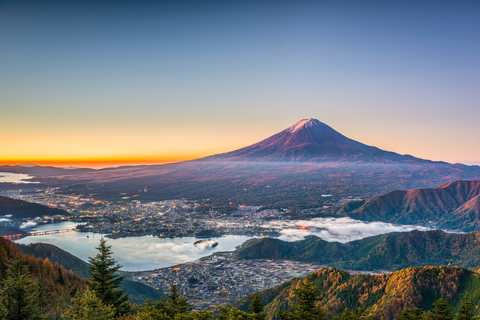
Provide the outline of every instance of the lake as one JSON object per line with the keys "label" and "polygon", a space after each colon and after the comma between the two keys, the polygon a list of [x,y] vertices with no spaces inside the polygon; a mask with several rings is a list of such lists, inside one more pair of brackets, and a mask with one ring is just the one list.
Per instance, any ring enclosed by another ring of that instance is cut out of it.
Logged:
{"label": "lake", "polygon": [[[218,243],[217,247],[201,250],[197,249],[193,243],[199,239],[193,237],[171,238],[159,238],[151,236],[132,237],[113,239],[108,239],[107,244],[112,246],[113,255],[116,260],[123,266],[122,270],[127,271],[136,271],[149,270],[166,267],[198,259],[218,251],[234,251],[236,246],[253,237],[245,236],[230,235],[215,239]],[[56,234],[45,236],[31,236],[15,241],[16,243],[25,244],[35,243],[39,242],[53,244],[85,261],[97,254],[96,246],[97,248],[100,239],[103,235],[95,233],[75,231],[61,234]],[[78,223],[70,222],[61,222],[63,223],[47,224],[38,226],[28,230],[31,231],[52,230],[75,227]]]}
{"label": "lake", "polygon": [[32,184],[37,184],[41,182],[28,181],[34,177],[27,174],[23,174],[6,172],[0,172],[0,183],[13,183]]}
{"label": "lake", "polygon": [[[151,236],[132,237],[115,239],[108,239],[107,244],[111,245],[116,260],[123,266],[122,270],[129,271],[137,271],[150,270],[174,265],[198,259],[218,251],[232,251],[245,241],[252,238],[248,236],[229,235],[214,239],[219,243],[217,247],[201,250],[196,248],[193,243],[199,239],[192,237],[168,238],[158,238]],[[265,227],[277,229],[280,234],[279,239],[287,241],[295,241],[300,240],[309,235],[315,235],[327,241],[347,242],[390,232],[407,232],[413,230],[427,231],[431,228],[419,226],[398,225],[382,222],[366,222],[352,219],[347,217],[337,218],[317,218],[305,220],[271,221],[265,224]],[[86,261],[97,253],[96,248],[100,239],[103,235],[89,232],[73,232],[43,236],[31,236],[15,241],[22,244],[41,242],[53,244]],[[61,223],[39,225],[29,230],[34,231],[50,230],[66,228],[73,228],[78,224],[73,222],[63,222]]]}

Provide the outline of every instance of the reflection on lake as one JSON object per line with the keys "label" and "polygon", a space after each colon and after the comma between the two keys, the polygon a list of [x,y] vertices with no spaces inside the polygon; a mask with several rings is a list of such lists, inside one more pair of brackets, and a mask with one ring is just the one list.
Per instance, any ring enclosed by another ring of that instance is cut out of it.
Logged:
{"label": "reflection on lake", "polygon": [[[202,250],[197,249],[193,244],[197,239],[193,237],[171,238],[164,238],[162,239],[151,236],[133,237],[114,239],[108,239],[107,244],[112,246],[115,259],[123,266],[122,270],[133,271],[150,270],[165,267],[198,259],[218,251],[233,251],[236,246],[253,237],[232,235],[214,239],[218,242],[218,246],[210,249]],[[97,254],[97,246],[102,235],[96,233],[76,232],[77,231],[60,234],[56,234],[45,236],[28,237],[15,241],[21,244],[27,244],[40,242],[52,244],[86,261],[91,257]],[[69,222],[40,225],[29,230],[34,231],[51,230],[76,227],[77,223]]]}
{"label": "reflection on lake", "polygon": [[6,172],[0,172],[0,183],[15,183],[32,184],[32,183],[36,184],[41,182],[28,181],[28,180],[33,178],[34,177],[27,174],[23,174]]}

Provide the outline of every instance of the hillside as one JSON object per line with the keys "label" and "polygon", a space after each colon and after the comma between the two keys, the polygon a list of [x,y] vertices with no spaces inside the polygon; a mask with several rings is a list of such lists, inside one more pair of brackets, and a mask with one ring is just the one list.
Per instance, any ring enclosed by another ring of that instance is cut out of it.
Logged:
{"label": "hillside", "polygon": [[457,181],[441,185],[432,189],[397,190],[367,200],[344,204],[337,213],[341,215],[345,214],[353,218],[366,221],[383,221],[402,224],[409,224],[434,225],[439,228],[448,229],[458,229],[464,231],[480,230],[480,180],[474,181]]}
{"label": "hillside", "polygon": [[14,219],[32,218],[47,215],[51,216],[58,215],[69,216],[70,214],[66,211],[60,209],[52,208],[47,207],[39,204],[14,199],[2,196],[0,196],[0,216],[8,215],[12,215],[11,218]]}
{"label": "hillside", "polygon": [[[480,304],[480,281],[477,274],[469,270],[456,267],[427,267],[412,267],[384,275],[351,275],[346,272],[335,269],[323,268],[311,274],[311,279],[319,290],[323,290],[317,304],[326,310],[329,315],[339,314],[346,308],[355,310],[360,307],[365,307],[374,320],[391,319],[399,315],[402,309],[418,307],[427,310],[432,308],[432,303],[441,297],[448,301],[454,312],[458,309],[463,296],[468,289],[470,299],[474,305]],[[299,287],[304,278],[290,280],[278,286],[258,293],[264,305],[268,320],[274,318],[274,312],[281,309],[287,310],[294,304],[294,289]],[[246,311],[253,296],[248,296],[232,304],[232,306]]]}
{"label": "hillside", "polygon": [[463,234],[453,234],[436,230],[424,232],[417,231],[392,233],[374,236],[346,243],[328,242],[314,236],[309,236],[300,241],[288,242],[270,238],[264,238],[250,239],[237,248],[234,254],[237,259],[254,259],[258,258],[273,259],[284,259],[325,264],[337,268],[357,270],[396,270],[412,266],[441,265],[454,265],[471,268],[480,266],[480,232],[474,232]]}
{"label": "hillside", "polygon": [[[18,245],[19,249],[24,253],[33,255],[33,256],[49,260],[63,266],[67,270],[71,270],[82,277],[88,279],[88,270],[89,264],[73,255],[51,244],[39,243],[33,243],[35,244],[23,245]],[[142,303],[147,298],[153,301],[157,301],[166,296],[162,291],[155,289],[144,284],[126,279],[122,283],[122,288],[127,288],[127,293],[132,301],[136,303]]]}
{"label": "hillside", "polygon": [[9,264],[16,259],[21,259],[25,265],[27,265],[33,279],[39,283],[43,292],[42,297],[44,305],[49,311],[55,313],[56,308],[55,301],[59,299],[67,301],[75,295],[76,291],[84,287],[84,279],[73,272],[67,270],[55,262],[39,257],[35,257],[29,254],[25,255],[20,250],[14,243],[0,237],[0,280],[5,278]]}

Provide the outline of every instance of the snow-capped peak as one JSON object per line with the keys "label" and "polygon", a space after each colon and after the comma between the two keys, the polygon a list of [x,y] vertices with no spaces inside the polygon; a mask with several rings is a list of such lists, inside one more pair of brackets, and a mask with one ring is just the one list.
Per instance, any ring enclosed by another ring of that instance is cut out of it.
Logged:
{"label": "snow-capped peak", "polygon": [[291,133],[297,132],[299,130],[304,127],[307,128],[312,127],[320,123],[318,120],[311,118],[307,119],[303,119],[299,121],[289,128],[288,127],[288,132]]}

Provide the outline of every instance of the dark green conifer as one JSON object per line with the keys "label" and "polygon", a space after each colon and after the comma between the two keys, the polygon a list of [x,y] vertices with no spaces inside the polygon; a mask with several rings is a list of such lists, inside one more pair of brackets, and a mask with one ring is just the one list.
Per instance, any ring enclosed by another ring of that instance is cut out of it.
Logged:
{"label": "dark green conifer", "polygon": [[447,302],[444,298],[439,299],[433,303],[434,307],[434,314],[435,320],[453,320],[452,316],[452,312],[451,308]]}
{"label": "dark green conifer", "polygon": [[182,297],[180,293],[178,292],[177,285],[171,285],[170,291],[168,295],[169,300],[166,301],[165,306],[165,310],[167,315],[173,319],[177,314],[186,314],[190,312],[193,308],[189,303],[187,298]]}
{"label": "dark green conifer", "polygon": [[419,308],[415,308],[411,309],[407,308],[403,310],[402,311],[398,319],[399,320],[413,320],[422,319],[423,315],[424,312],[420,309]]}
{"label": "dark green conifer", "polygon": [[251,310],[253,320],[264,320],[266,319],[266,315],[264,312],[263,304],[260,297],[258,293],[255,293],[253,298],[250,304],[250,312]]}
{"label": "dark green conifer", "polygon": [[468,292],[464,295],[464,299],[463,299],[460,307],[456,315],[455,320],[471,320],[476,318],[475,315],[475,307],[469,300]]}
{"label": "dark green conifer", "polygon": [[101,237],[99,247],[96,248],[99,252],[94,258],[90,257],[89,261],[91,265],[89,268],[88,273],[91,278],[89,281],[91,288],[106,306],[113,305],[116,311],[116,314],[127,314],[130,310],[128,299],[128,295],[124,294],[126,289],[119,289],[122,281],[124,277],[116,275],[116,273],[121,267],[112,256],[111,246],[106,245],[107,240]]}
{"label": "dark green conifer", "polygon": [[82,320],[86,319],[105,320],[111,320],[115,318],[115,310],[113,306],[108,306],[102,303],[99,297],[97,297],[95,293],[88,288],[82,293],[78,292],[77,294],[63,315],[64,320]]}
{"label": "dark green conifer", "polygon": [[277,312],[278,317],[282,320],[302,320],[306,319],[315,320],[322,320],[327,319],[324,311],[320,308],[316,307],[316,303],[321,293],[321,291],[314,287],[313,283],[310,279],[310,277],[308,277],[300,284],[300,288],[294,290],[297,299],[295,304],[290,311],[281,311]]}
{"label": "dark green conifer", "polygon": [[39,285],[30,279],[30,271],[21,258],[17,258],[10,264],[5,278],[1,281],[0,300],[2,319],[11,320],[35,320],[44,318],[40,305],[40,296]]}

